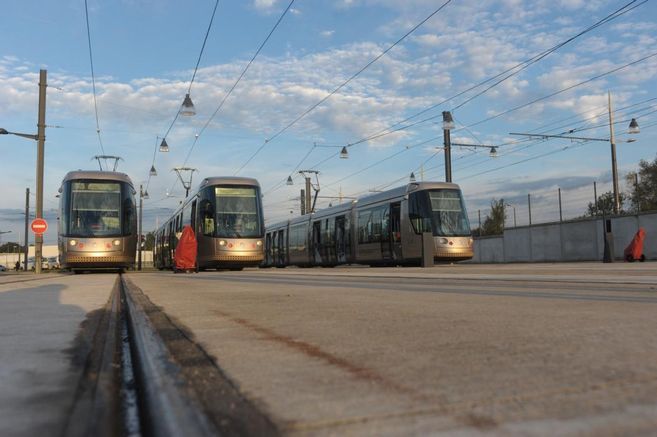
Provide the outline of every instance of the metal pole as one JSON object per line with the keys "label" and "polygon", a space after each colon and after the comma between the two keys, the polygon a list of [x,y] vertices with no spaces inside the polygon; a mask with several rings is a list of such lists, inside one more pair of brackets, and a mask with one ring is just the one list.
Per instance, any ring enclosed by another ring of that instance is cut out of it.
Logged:
{"label": "metal pole", "polygon": [[305,209],[307,214],[311,213],[312,212],[311,207],[311,182],[310,177],[306,176],[305,179]]}
{"label": "metal pole", "polygon": [[558,194],[559,208],[559,212],[560,222],[562,222],[563,221],[562,216],[562,203],[561,190],[562,189],[558,188]]}
{"label": "metal pole", "polygon": [[513,209],[514,219],[514,228],[517,227],[516,214],[516,209],[514,205]]}
{"label": "metal pole", "polygon": [[[38,128],[37,166],[36,183],[36,218],[43,218],[43,187],[44,165],[45,122],[46,97],[47,77],[47,70],[40,70],[39,91],[38,120],[37,126]],[[40,275],[41,271],[42,256],[43,234],[35,234],[35,273]]]}
{"label": "metal pole", "polygon": [[478,210],[478,214],[479,228],[479,236],[483,235],[482,234],[481,223],[481,212],[482,211]]}
{"label": "metal pole", "polygon": [[608,91],[608,111],[609,117],[610,139],[611,150],[612,170],[613,187],[614,203],[614,213],[619,215],[620,207],[620,203],[618,183],[617,163],[616,158],[616,151],[614,134],[611,95]]}
{"label": "metal pole", "polygon": [[529,226],[533,225],[532,224],[531,207],[531,198],[529,193],[528,196],[528,206],[529,222]]}
{"label": "metal pole", "polygon": [[141,238],[142,240],[142,222],[143,200],[143,195],[142,186],[140,183],[140,189],[139,212],[138,235],[138,271],[142,270],[142,244]]}
{"label": "metal pole", "polygon": [[446,182],[452,182],[451,159],[451,144],[450,129],[443,129],[444,136],[445,158],[445,178]]}
{"label": "metal pole", "polygon": [[594,210],[596,215],[598,215],[599,211],[598,212],[597,195],[597,185],[595,181],[594,180],[593,186],[594,184]]}
{"label": "metal pole", "polygon": [[30,191],[29,188],[26,188],[25,219],[24,251],[24,270],[27,271],[28,269],[29,244],[29,238],[28,240],[29,235],[28,231],[29,215],[29,195]]}

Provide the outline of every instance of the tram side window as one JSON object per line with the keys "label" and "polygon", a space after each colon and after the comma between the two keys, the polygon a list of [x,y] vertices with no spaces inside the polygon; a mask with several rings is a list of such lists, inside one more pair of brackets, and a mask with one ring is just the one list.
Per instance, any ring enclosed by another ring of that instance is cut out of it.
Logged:
{"label": "tram side window", "polygon": [[408,203],[409,207],[409,219],[416,234],[420,234],[426,232],[432,232],[431,213],[428,203],[426,200],[426,192],[416,192],[410,194]]}
{"label": "tram side window", "polygon": [[203,234],[207,236],[213,236],[215,231],[214,210],[212,203],[209,200],[205,199],[201,201],[200,209],[202,218],[203,230]]}

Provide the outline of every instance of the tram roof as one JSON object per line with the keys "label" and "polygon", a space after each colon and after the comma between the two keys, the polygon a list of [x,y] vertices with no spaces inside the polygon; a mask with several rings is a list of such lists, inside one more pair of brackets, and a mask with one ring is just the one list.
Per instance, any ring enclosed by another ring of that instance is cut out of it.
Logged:
{"label": "tram roof", "polygon": [[107,171],[101,171],[95,170],[85,171],[79,170],[77,171],[71,171],[67,173],[62,181],[62,184],[68,181],[75,180],[88,179],[101,180],[116,181],[128,183],[130,186],[134,188],[133,184],[131,180],[127,174],[119,172]]}
{"label": "tram roof", "polygon": [[216,176],[214,177],[207,177],[202,180],[197,190],[199,190],[207,186],[218,185],[239,185],[260,186],[259,182],[254,178],[245,177],[221,176]]}
{"label": "tram roof", "polygon": [[350,210],[355,203],[357,207],[361,205],[367,205],[402,197],[409,193],[417,191],[435,189],[461,189],[457,184],[444,182],[428,182],[421,182],[411,183],[395,188],[386,191],[374,193],[361,198],[355,199],[349,202],[319,210],[313,213],[274,223],[265,227],[271,229],[280,228],[289,222],[290,225],[328,216],[330,216],[341,212]]}

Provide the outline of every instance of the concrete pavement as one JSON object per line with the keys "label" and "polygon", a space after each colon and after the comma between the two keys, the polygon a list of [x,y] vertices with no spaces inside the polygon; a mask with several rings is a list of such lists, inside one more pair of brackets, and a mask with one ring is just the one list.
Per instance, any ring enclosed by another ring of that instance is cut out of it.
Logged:
{"label": "concrete pavement", "polygon": [[0,434],[4,437],[46,435],[62,435],[72,410],[95,325],[109,298],[117,275],[109,274],[85,275],[69,275],[48,273],[38,277],[33,274],[5,275],[0,276]]}
{"label": "concrete pavement", "polygon": [[462,264],[424,269],[278,269],[174,275],[167,272],[127,275],[190,338],[202,346],[239,390],[275,422],[284,435],[423,435],[441,433],[460,435],[650,435],[657,427],[657,300],[654,264],[566,265],[472,266]]}

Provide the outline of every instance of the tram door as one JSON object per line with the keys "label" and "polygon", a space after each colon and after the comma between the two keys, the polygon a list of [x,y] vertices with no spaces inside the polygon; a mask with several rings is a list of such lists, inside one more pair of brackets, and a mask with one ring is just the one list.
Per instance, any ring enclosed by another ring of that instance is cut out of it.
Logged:
{"label": "tram door", "polygon": [[321,247],[321,221],[317,221],[313,223],[312,234],[312,256],[313,264],[318,265],[322,264]]}
{"label": "tram door", "polygon": [[346,263],[347,261],[346,255],[345,226],[345,216],[340,216],[335,218],[335,243],[336,257],[337,263]]}
{"label": "tram door", "polygon": [[390,205],[389,230],[389,237],[391,256],[393,260],[401,260],[402,258],[401,224],[400,217],[401,206],[399,201]]}

